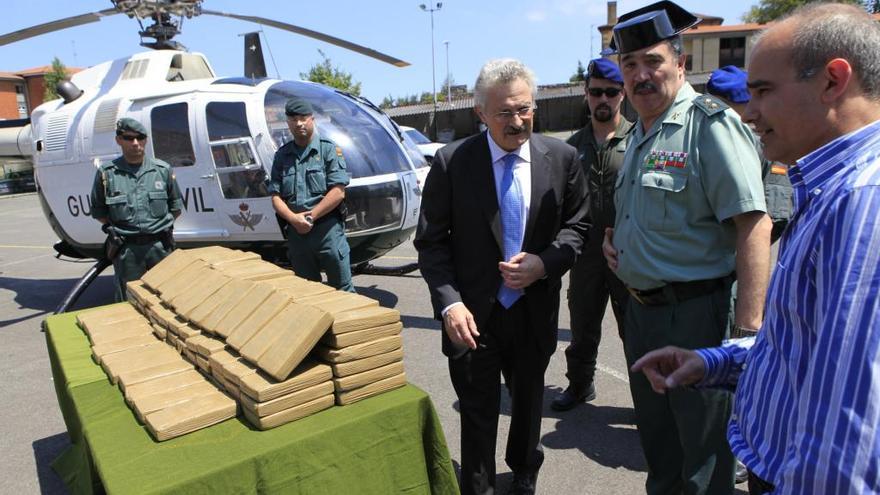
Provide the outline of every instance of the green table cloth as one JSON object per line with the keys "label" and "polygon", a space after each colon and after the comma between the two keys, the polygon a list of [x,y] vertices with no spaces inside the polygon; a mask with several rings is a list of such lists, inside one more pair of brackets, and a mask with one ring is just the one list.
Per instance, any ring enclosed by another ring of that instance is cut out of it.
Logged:
{"label": "green table cloth", "polygon": [[427,394],[411,385],[347,406],[336,407],[271,430],[258,431],[241,417],[161,443],[155,441],[126,405],[119,389],[110,383],[102,369],[91,360],[88,338],[75,324],[75,312],[47,318],[46,337],[59,404],[73,444],[52,464],[72,492],[143,493],[270,493],[303,494],[373,493],[452,494],[459,491],[439,420]]}

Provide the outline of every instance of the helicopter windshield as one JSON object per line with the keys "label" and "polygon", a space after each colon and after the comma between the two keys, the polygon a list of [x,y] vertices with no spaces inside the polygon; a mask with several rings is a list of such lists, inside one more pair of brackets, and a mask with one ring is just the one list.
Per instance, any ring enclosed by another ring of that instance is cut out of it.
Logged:
{"label": "helicopter windshield", "polygon": [[374,117],[353,101],[326,87],[301,82],[285,81],[274,84],[268,91],[265,98],[265,109],[267,122],[276,146],[280,147],[292,138],[287,126],[284,108],[287,100],[294,95],[308,99],[315,111],[315,121],[318,133],[331,139],[342,149],[349,173],[355,178],[410,171],[411,167],[400,147],[382,125],[378,125]]}

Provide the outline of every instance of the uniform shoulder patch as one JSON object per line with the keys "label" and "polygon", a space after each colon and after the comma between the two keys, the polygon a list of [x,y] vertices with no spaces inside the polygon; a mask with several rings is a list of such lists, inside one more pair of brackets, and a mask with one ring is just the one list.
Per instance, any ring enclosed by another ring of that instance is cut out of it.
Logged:
{"label": "uniform shoulder patch", "polygon": [[693,101],[694,105],[702,110],[706,115],[711,116],[720,113],[729,108],[729,105],[712,95],[705,94],[697,96]]}
{"label": "uniform shoulder patch", "polygon": [[341,148],[339,146],[335,146],[336,155],[339,157],[343,157],[343,153]]}

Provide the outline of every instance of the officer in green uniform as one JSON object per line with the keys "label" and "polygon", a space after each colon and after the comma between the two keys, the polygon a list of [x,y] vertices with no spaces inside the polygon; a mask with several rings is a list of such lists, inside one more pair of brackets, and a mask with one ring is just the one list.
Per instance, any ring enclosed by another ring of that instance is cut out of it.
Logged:
{"label": "officer in green uniform", "polygon": [[553,409],[559,411],[568,410],[581,403],[595,398],[594,376],[599,346],[602,334],[602,323],[609,297],[622,339],[623,310],[628,294],[625,287],[608,267],[601,252],[602,234],[605,228],[614,226],[615,211],[613,202],[614,186],[618,172],[621,168],[626,148],[626,137],[633,124],[621,115],[620,109],[624,96],[622,75],[614,62],[605,58],[597,58],[588,65],[585,84],[586,102],[590,112],[590,118],[585,127],[571,136],[566,142],[576,148],[588,183],[590,213],[596,235],[590,236],[569,275],[568,302],[571,324],[571,342],[565,351],[569,384],[565,391],[550,404]]}
{"label": "officer in green uniform", "polygon": [[354,292],[351,276],[350,249],[345,236],[342,210],[346,186],[350,181],[341,149],[332,141],[315,132],[313,109],[309,102],[299,97],[291,97],[285,105],[288,127],[294,138],[275,153],[269,183],[269,191],[276,214],[287,224],[288,256],[294,272],[301,277],[316,281],[321,281],[321,270],[326,271],[328,284],[340,290]]}
{"label": "officer in green uniform", "polygon": [[125,300],[125,282],[139,279],[142,275],[169,254],[173,247],[173,237],[172,233],[174,220],[181,213],[183,205],[179,188],[170,165],[161,160],[145,157],[145,148],[148,132],[142,124],[131,118],[118,119],[116,127],[116,141],[122,150],[122,156],[108,163],[103,164],[96,173],[91,193],[91,215],[103,224],[101,228],[113,238],[121,239],[122,244],[112,260],[117,281],[115,295],[117,301]]}
{"label": "officer in green uniform", "polygon": [[[690,348],[719,345],[729,332],[730,287],[735,277],[739,282],[740,293],[735,314],[737,327],[759,328],[769,272],[770,219],[766,214],[760,163],[753,135],[732,110],[717,98],[698,94],[686,81],[680,33],[700,20],[672,2],[662,1],[621,16],[613,31],[612,49],[618,52],[627,95],[638,115],[615,192],[616,217],[614,229],[606,230],[603,251],[609,264],[631,293],[624,316],[624,350],[630,365],[649,351],[669,345]],[[727,391],[682,389],[663,395],[654,393],[644,375],[630,373],[630,383],[639,434],[649,469],[646,484],[648,494],[731,494],[734,487],[734,459],[725,437],[732,397]]]}
{"label": "officer in green uniform", "polygon": [[[778,162],[772,162],[763,158],[760,142],[756,140],[759,153],[762,158],[762,171],[768,214],[772,220],[773,226],[771,237],[771,243],[776,242],[786,227],[792,212],[793,204],[793,195],[792,186],[787,174],[787,166]],[[706,86],[707,92],[720,98],[741,116],[750,97],[747,87],[747,73],[735,66],[729,65],[715,70],[711,74]]]}

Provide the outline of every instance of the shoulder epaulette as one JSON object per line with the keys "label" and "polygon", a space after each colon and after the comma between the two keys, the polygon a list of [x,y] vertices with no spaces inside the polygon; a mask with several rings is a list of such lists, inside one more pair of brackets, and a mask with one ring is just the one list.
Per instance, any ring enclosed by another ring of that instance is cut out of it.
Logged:
{"label": "shoulder epaulette", "polygon": [[705,94],[697,96],[693,101],[694,105],[702,110],[706,115],[711,116],[720,113],[729,108],[729,106],[723,101],[712,95]]}

